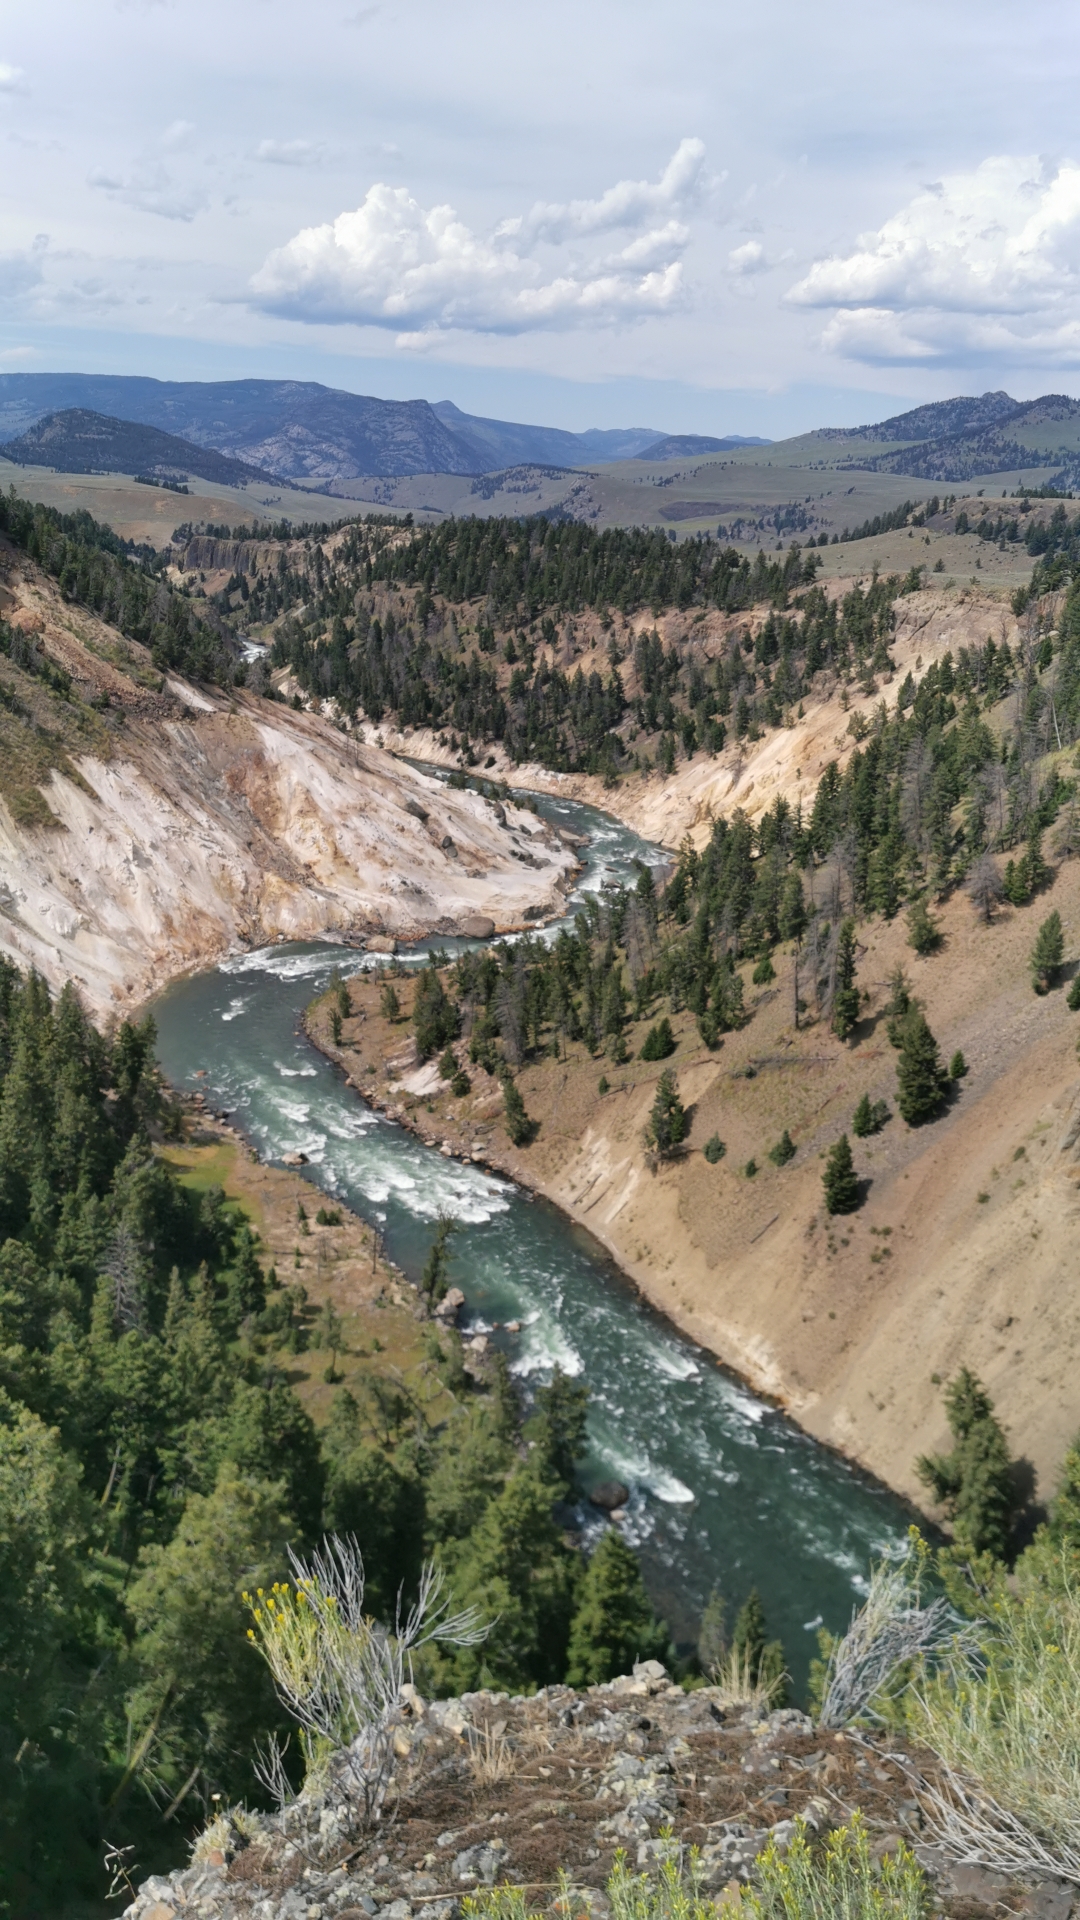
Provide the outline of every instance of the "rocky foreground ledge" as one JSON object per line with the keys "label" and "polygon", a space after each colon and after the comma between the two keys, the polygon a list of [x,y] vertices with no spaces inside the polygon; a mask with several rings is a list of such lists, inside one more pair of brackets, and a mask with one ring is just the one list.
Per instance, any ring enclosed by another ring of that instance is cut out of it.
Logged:
{"label": "rocky foreground ledge", "polygon": [[506,1881],[526,1888],[539,1907],[550,1904],[562,1869],[598,1920],[610,1910],[603,1891],[617,1849],[646,1870],[676,1842],[699,1848],[704,1884],[713,1897],[746,1878],[771,1832],[782,1845],[800,1816],[818,1832],[839,1824],[860,1808],[878,1854],[907,1839],[930,1874],[936,1912],[961,1920],[1016,1913],[1042,1920],[1068,1920],[1077,1888],[1048,1879],[1020,1885],[977,1866],[950,1865],[923,1833],[919,1794],[933,1760],[888,1734],[826,1733],[798,1711],[725,1711],[718,1688],[688,1692],[674,1685],[658,1662],[646,1662],[625,1678],[581,1692],[554,1686],[528,1698],[480,1691],[440,1703],[411,1699],[396,1739],[398,1769],[391,1803],[372,1835],[358,1833],[353,1810],[332,1792],[307,1793],[276,1815],[223,1814],[199,1837],[190,1868],[144,1883],[124,1920],[405,1920],[456,1920],[467,1893]]}

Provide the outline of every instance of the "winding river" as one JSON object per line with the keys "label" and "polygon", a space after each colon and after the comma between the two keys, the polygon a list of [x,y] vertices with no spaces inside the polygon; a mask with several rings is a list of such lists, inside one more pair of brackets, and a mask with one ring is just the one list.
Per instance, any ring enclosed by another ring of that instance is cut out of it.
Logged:
{"label": "winding river", "polygon": [[[796,1692],[801,1695],[818,1625],[845,1626],[873,1554],[902,1536],[908,1516],[898,1499],[814,1442],[643,1303],[598,1242],[553,1207],[503,1179],[444,1157],[366,1106],[299,1031],[298,1015],[338,966],[346,976],[374,963],[368,956],[329,943],[280,945],[228,959],[215,969],[175,984],[156,1005],[161,1063],[174,1086],[201,1086],[213,1106],[226,1107],[267,1161],[300,1150],[309,1158],[308,1176],[383,1231],[387,1252],[409,1276],[418,1277],[440,1212],[457,1218],[451,1275],[467,1295],[463,1323],[494,1334],[527,1388],[558,1364],[590,1385],[590,1452],[581,1469],[584,1486],[617,1477],[633,1489],[624,1529],[640,1552],[652,1599],[683,1646],[694,1640],[702,1606],[715,1581],[736,1606],[755,1585],[764,1599],[770,1633],[781,1636]],[[564,799],[536,799],[544,816],[589,838],[575,899],[632,875],[635,858],[657,863],[662,853],[599,811]],[[596,1527],[595,1511],[583,1504],[582,1522]]]}

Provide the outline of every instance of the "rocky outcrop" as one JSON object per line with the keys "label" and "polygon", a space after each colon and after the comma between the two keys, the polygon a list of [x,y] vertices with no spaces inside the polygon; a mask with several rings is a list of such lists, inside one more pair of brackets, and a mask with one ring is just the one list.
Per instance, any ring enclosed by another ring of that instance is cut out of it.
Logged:
{"label": "rocky outcrop", "polygon": [[362,1830],[344,1766],[331,1764],[329,1783],[270,1816],[237,1811],[216,1818],[196,1843],[190,1867],[144,1883],[124,1920],[404,1920],[457,1920],[465,1895],[501,1883],[524,1886],[535,1906],[547,1906],[563,1870],[575,1888],[575,1909],[606,1918],[611,1908],[604,1889],[618,1849],[646,1873],[674,1851],[697,1847],[703,1890],[715,1896],[746,1881],[770,1837],[783,1850],[801,1819],[813,1833],[839,1824],[859,1807],[878,1850],[912,1843],[933,1881],[935,1910],[971,1920],[1011,1907],[1046,1920],[1068,1920],[1071,1890],[1052,1880],[1017,1889],[978,1866],[952,1867],[923,1835],[920,1798],[928,1756],[914,1754],[894,1735],[826,1734],[799,1711],[731,1710],[715,1686],[685,1692],[652,1660],[621,1679],[580,1692],[556,1685],[527,1698],[484,1692],[427,1704],[408,1688],[396,1736],[397,1773],[386,1815],[373,1831]]}

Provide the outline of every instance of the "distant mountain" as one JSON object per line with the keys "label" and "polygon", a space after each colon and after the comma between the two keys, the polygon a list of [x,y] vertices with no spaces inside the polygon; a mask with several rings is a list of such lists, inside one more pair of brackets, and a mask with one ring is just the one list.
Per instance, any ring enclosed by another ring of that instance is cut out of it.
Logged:
{"label": "distant mountain", "polygon": [[1018,411],[1022,405],[1001,390],[974,397],[963,396],[925,405],[877,423],[851,430],[856,437],[888,441],[929,441],[971,432],[996,426]]}
{"label": "distant mountain", "polygon": [[67,472],[112,472],[173,479],[193,476],[226,485],[239,486],[251,481],[269,482],[274,478],[266,471],[152,427],[115,418],[82,408],[72,408],[45,416],[17,438],[3,444],[4,457],[19,464],[40,465]]}
{"label": "distant mountain", "polygon": [[118,419],[155,427],[204,447],[210,447],[285,479],[316,487],[333,480],[438,472],[469,474],[484,470],[473,451],[450,434],[426,401],[395,402],[334,390],[312,382],[249,380],[229,382],[163,382],[136,376],[0,374],[0,443],[16,438],[44,414],[74,407],[90,408]]}
{"label": "distant mountain", "polygon": [[[984,413],[969,414],[966,426],[867,459],[860,455],[852,466],[935,481],[962,484],[981,476],[1027,469],[1053,469],[1075,473],[1080,446],[1080,403],[1066,395],[1050,394],[1025,403],[1010,401],[1005,394],[990,394],[981,400],[938,403],[943,409],[982,408],[985,403],[1009,402],[1007,411],[987,405]],[[905,421],[935,412],[930,407],[882,424],[882,428],[898,426]]]}
{"label": "distant mountain", "polygon": [[568,467],[585,464],[598,465],[638,457],[643,448],[658,440],[656,429],[590,430],[583,433],[501,421],[466,414],[449,401],[435,403],[432,410],[459,441],[470,448],[485,472],[521,463]]}
{"label": "distant mountain", "polygon": [[732,435],[723,438],[689,435],[675,435],[662,438],[645,448],[637,457],[649,461],[665,461],[669,459],[732,451],[747,445],[767,445],[773,443],[760,437]]}
{"label": "distant mountain", "polygon": [[155,428],[267,470],[279,478],[317,487],[334,481],[427,473],[478,474],[519,464],[566,466],[599,464],[632,457],[661,437],[656,429],[596,430],[581,434],[469,416],[448,402],[389,401],[299,381],[164,382],[136,376],[65,374],[0,374],[0,443],[14,441],[47,414],[79,408]]}

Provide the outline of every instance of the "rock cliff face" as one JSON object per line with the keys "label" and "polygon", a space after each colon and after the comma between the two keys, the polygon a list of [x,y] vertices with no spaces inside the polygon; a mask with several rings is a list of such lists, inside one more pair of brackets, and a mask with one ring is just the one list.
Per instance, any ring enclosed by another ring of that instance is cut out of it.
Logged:
{"label": "rock cliff face", "polygon": [[[494,808],[475,794],[447,789],[373,747],[357,746],[322,719],[240,692],[226,696],[155,675],[147,653],[84,611],[64,604],[49,581],[22,555],[0,545],[0,614],[70,675],[85,712],[102,714],[89,752],[69,749],[37,783],[52,821],[26,826],[0,777],[0,950],[39,969],[54,985],[72,977],[95,1014],[137,1002],[173,976],[239,946],[284,939],[452,933],[467,916],[484,915],[503,929],[555,909],[574,857],[530,812],[511,809],[502,825]],[[18,703],[23,675],[11,669],[11,686]]]}
{"label": "rock cliff face", "polygon": [[371,1832],[360,1827],[341,1754],[320,1792],[306,1792],[277,1815],[221,1814],[197,1841],[190,1868],[145,1882],[124,1920],[357,1920],[457,1920],[464,1896],[500,1883],[523,1886],[532,1907],[549,1908],[564,1869],[575,1891],[575,1912],[611,1913],[604,1888],[619,1848],[633,1868],[650,1872],[674,1850],[698,1847],[703,1890],[714,1896],[745,1883],[770,1836],[783,1850],[801,1818],[814,1833],[836,1826],[859,1808],[876,1847],[892,1849],[906,1838],[931,1876],[935,1910],[966,1920],[1017,1909],[1043,1920],[1067,1920],[1073,1890],[1053,1880],[1018,1888],[980,1867],[952,1867],[923,1831],[918,1799],[933,1759],[910,1752],[895,1735],[826,1734],[799,1711],[730,1710],[717,1687],[684,1693],[657,1662],[645,1662],[627,1676],[580,1693],[554,1686],[526,1699],[484,1692],[427,1704],[413,1694],[402,1710],[396,1741],[398,1771],[385,1819]]}

